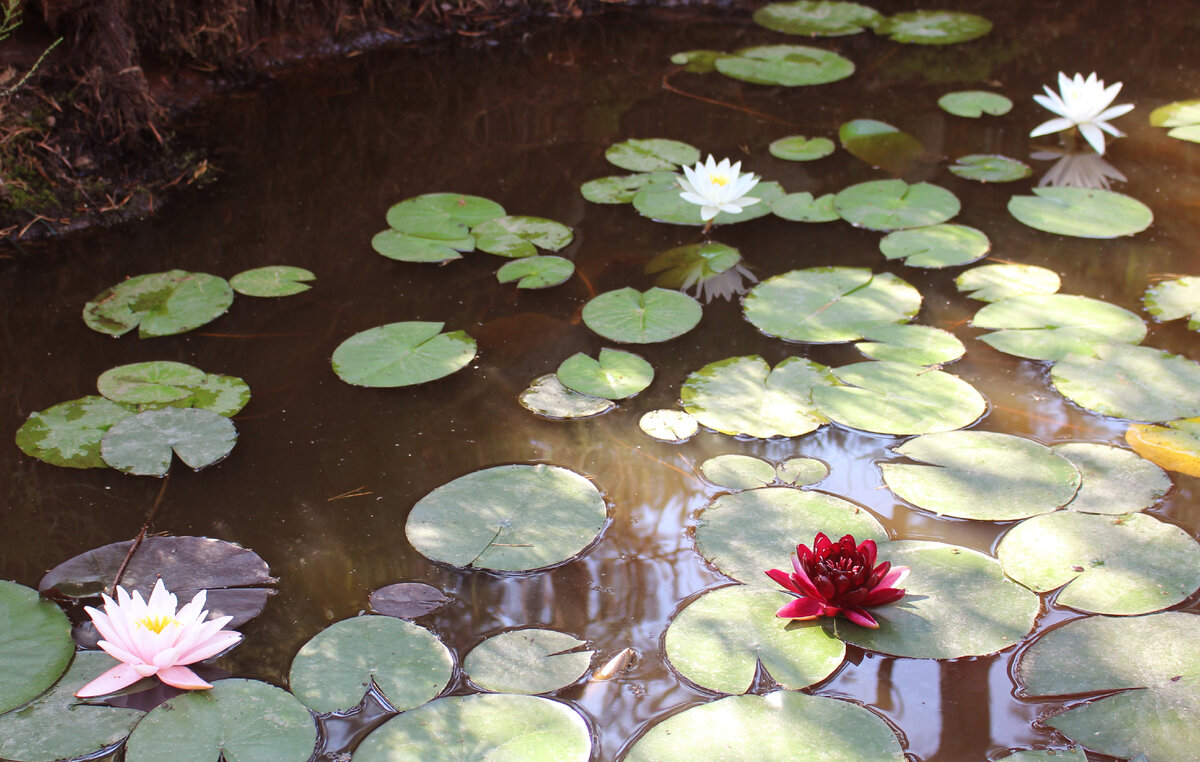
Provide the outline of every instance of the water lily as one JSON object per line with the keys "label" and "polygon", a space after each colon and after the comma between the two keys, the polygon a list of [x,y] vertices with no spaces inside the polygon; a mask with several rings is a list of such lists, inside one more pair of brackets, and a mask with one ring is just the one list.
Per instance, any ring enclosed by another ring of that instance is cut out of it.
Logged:
{"label": "water lily", "polygon": [[122,587],[116,587],[117,601],[103,594],[104,612],[92,607],[85,608],[103,638],[98,644],[102,649],[121,662],[81,688],[75,695],[82,698],[104,695],[115,692],[145,677],[156,676],[164,683],[178,688],[192,690],[212,687],[186,666],[219,654],[241,641],[241,633],[223,628],[232,618],[227,616],[204,621],[208,613],[204,608],[207,592],[201,591],[178,612],[176,596],[168,592],[159,578],[147,603],[136,590],[131,595]]}
{"label": "water lily", "polygon": [[731,164],[727,157],[718,164],[710,153],[706,163],[698,162],[695,167],[682,167],[685,177],[678,180],[683,191],[680,195],[683,200],[701,206],[701,218],[708,224],[720,212],[739,213],[747,206],[758,203],[759,198],[745,196],[761,179],[752,173],[740,174],[741,161]]}
{"label": "water lily", "polygon": [[1133,104],[1110,105],[1122,87],[1122,83],[1116,83],[1106,88],[1093,71],[1086,79],[1078,72],[1072,79],[1059,72],[1059,94],[1044,85],[1045,95],[1034,95],[1034,100],[1047,109],[1059,115],[1038,126],[1030,134],[1031,138],[1073,128],[1077,128],[1090,145],[1101,155],[1105,152],[1104,131],[1117,138],[1124,134],[1108,123],[1110,119],[1123,115],[1134,108]]}
{"label": "water lily", "polygon": [[792,558],[794,574],[775,569],[765,572],[769,577],[799,597],[780,608],[776,613],[779,618],[810,620],[825,616],[844,616],[852,622],[866,628],[878,628],[878,623],[865,609],[891,603],[903,597],[905,590],[895,587],[910,573],[907,567],[892,567],[888,561],[875,565],[877,550],[874,540],[866,540],[856,545],[853,536],[845,535],[835,543],[822,533],[815,535],[812,550],[801,543]]}

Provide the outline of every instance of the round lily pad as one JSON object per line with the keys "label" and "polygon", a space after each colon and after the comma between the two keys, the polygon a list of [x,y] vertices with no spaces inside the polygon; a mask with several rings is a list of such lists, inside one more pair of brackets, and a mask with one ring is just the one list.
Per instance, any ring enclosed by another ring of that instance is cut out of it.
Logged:
{"label": "round lily pad", "polygon": [[884,482],[897,496],[923,509],[959,518],[999,521],[1024,518],[1054,511],[1070,502],[1081,485],[1081,474],[1070,461],[1050,448],[1028,439],[1004,433],[981,431],[953,431],[917,437],[892,450],[921,464],[880,463]]}
{"label": "round lily pad", "polygon": [[793,45],[772,45],[740,49],[733,54],[716,60],[715,67],[717,71],[732,78],[756,84],[780,85],[789,87],[824,84],[844,79],[852,75],[856,69],[854,63],[834,52],[812,47]]}
{"label": "round lily pad", "polygon": [[777,467],[777,478],[784,483],[796,486],[804,486],[818,483],[826,478],[830,472],[828,464],[816,458],[796,457],[786,460]]}
{"label": "round lily pad", "polygon": [[845,644],[830,636],[817,622],[803,622],[777,618],[776,611],[795,597],[785,592],[742,585],[733,585],[708,591],[688,604],[675,615],[664,637],[664,649],[671,666],[686,679],[704,689],[729,694],[743,694],[751,689],[760,666],[784,689],[798,690],[823,680],[841,665],[845,654]]}
{"label": "round lily pad", "polygon": [[137,413],[133,406],[120,404],[99,396],[88,396],[61,403],[30,415],[18,430],[15,439],[17,445],[25,454],[53,465],[76,468],[102,468],[107,467],[100,454],[101,439],[112,426]]}
{"label": "round lily pad", "polygon": [[828,343],[850,341],[861,338],[865,331],[881,326],[908,322],[920,310],[921,294],[905,281],[889,273],[873,273],[867,268],[841,267],[815,267],[786,273],[765,280],[754,287],[743,299],[743,310],[748,321],[765,334],[796,342]]}
{"label": "round lily pad", "polygon": [[1136,344],[1146,336],[1146,325],[1136,314],[1110,303],[1087,297],[1057,293],[1019,296],[990,304],[980,309],[970,321],[973,326],[993,331],[978,338],[997,350],[1023,358],[1057,362],[1072,353],[1091,354],[1098,345],[1113,342]]}
{"label": "round lily pad", "polygon": [[975,228],[956,224],[939,224],[892,232],[882,238],[879,245],[880,250],[889,260],[904,259],[906,265],[913,267],[942,268],[967,264],[985,256],[990,248],[990,242],[984,233]]}
{"label": "round lily pad", "polygon": [[875,360],[901,362],[927,366],[952,362],[960,358],[965,352],[965,347],[959,339],[947,331],[929,326],[909,324],[883,326],[869,329],[864,335],[865,340],[855,344],[856,348],[866,356]]}
{"label": "round lily pad", "polygon": [[812,388],[832,382],[829,368],[796,356],[786,359],[773,368],[758,355],[727,358],[707,365],[689,375],[681,390],[680,396],[684,410],[700,423],[721,433],[765,438],[777,436],[799,436],[815,430],[826,421],[816,411],[811,400]]}
{"label": "round lily pad", "polygon": [[1104,189],[1067,187],[1038,187],[1032,189],[1034,196],[1015,196],[1008,202],[1008,210],[1017,220],[1030,227],[1046,232],[1068,236],[1106,239],[1136,234],[1149,227],[1154,218],[1151,210],[1141,202],[1131,197]]}
{"label": "round lily pad", "polygon": [[[706,224],[701,215],[701,207],[683,199],[677,185],[648,184],[638,191],[632,202],[638,213],[656,221],[674,224],[699,226]],[[785,191],[776,181],[758,182],[750,192],[749,197],[759,199],[756,203],[745,205],[740,213],[721,211],[713,220],[714,224],[720,225],[737,223],[759,218],[770,214],[772,202],[785,195]]]}
{"label": "round lily pad", "polygon": [[704,478],[715,485],[733,490],[741,490],[767,486],[773,483],[776,477],[775,465],[759,458],[737,454],[724,454],[707,459],[699,466]]}
{"label": "round lily pad", "polygon": [[772,213],[784,219],[801,222],[826,222],[840,219],[833,206],[834,194],[827,194],[815,199],[812,194],[807,192],[801,192],[786,195],[775,200],[771,206]]}
{"label": "round lily pad", "polygon": [[984,113],[997,116],[1007,114],[1012,108],[1013,104],[1010,99],[1000,94],[986,91],[972,90],[947,93],[938,99],[938,105],[945,111],[953,115],[969,118],[980,118]]}
{"label": "round lily pad", "polygon": [[1193,476],[1200,477],[1200,418],[1190,418],[1167,422],[1166,426],[1154,426],[1142,424],[1133,424],[1127,429],[1125,437],[1128,444],[1141,456],[1165,469]]}
{"label": "round lily pad", "polygon": [[331,712],[351,709],[360,703],[373,682],[397,711],[405,711],[424,704],[439,695],[453,677],[454,658],[444,644],[429,630],[407,621],[393,617],[367,615],[340,621],[319,632],[298,651],[290,667],[289,684],[294,695],[315,712]]}
{"label": "round lily pad", "polygon": [[248,403],[251,397],[251,391],[247,383],[239,377],[208,373],[200,384],[189,388],[189,396],[169,404],[174,407],[187,407],[207,410],[226,417],[232,417],[242,410]]}
{"label": "round lily pad", "polygon": [[924,146],[914,137],[885,122],[869,119],[855,119],[842,125],[839,129],[839,140],[848,153],[870,165],[897,174],[905,172],[926,153]]}
{"label": "round lily pad", "polygon": [[639,420],[639,427],[644,433],[653,438],[661,441],[677,443],[688,440],[697,433],[699,425],[695,418],[686,412],[670,409],[660,409],[647,412]]}
{"label": "round lily pad", "polygon": [[166,272],[147,274],[130,278],[102,292],[84,306],[83,320],[93,330],[114,336],[121,336],[137,327],[141,338],[158,337],[186,332],[210,322],[225,313],[232,303],[235,294],[226,279],[204,273],[171,270]]}
{"label": "round lily pad", "polygon": [[478,249],[485,252],[511,258],[533,257],[539,248],[556,252],[568,245],[574,237],[570,228],[558,222],[544,218],[527,216],[504,216],[488,220],[472,228],[471,232],[475,239]]}
{"label": "round lily pad", "polygon": [[982,182],[1010,182],[1026,178],[1032,175],[1032,169],[1021,161],[1000,155],[969,154],[958,158],[955,164],[949,166],[949,171],[960,178]]}
{"label": "round lily pad", "polygon": [[597,360],[580,351],[559,365],[557,376],[564,386],[584,394],[616,400],[634,396],[649,386],[655,374],[651,365],[638,355],[620,350],[602,349]]}
{"label": "round lily pad", "polygon": [[467,233],[464,238],[446,239],[424,238],[389,229],[376,234],[372,239],[372,248],[381,255],[397,261],[425,263],[442,263],[462,258],[460,252],[474,251],[475,239]]}
{"label": "round lily pad", "polygon": [[836,423],[855,429],[883,434],[906,435],[949,431],[970,425],[986,412],[986,401],[973,386],[952,374],[907,362],[882,362],[872,361],[843,366],[833,371],[840,384],[814,388],[812,399],[820,413]]}
{"label": "round lily pad", "polygon": [[900,13],[885,18],[875,26],[875,33],[887,36],[895,42],[930,45],[944,45],[970,41],[988,34],[992,28],[992,22],[984,17],[969,13],[952,11],[935,11],[931,10]]}
{"label": "round lily pad", "polygon": [[1200,330],[1200,276],[1186,276],[1162,281],[1151,286],[1146,291],[1142,300],[1146,310],[1157,321],[1169,321],[1185,317],[1189,317],[1188,328],[1192,330]]}
{"label": "round lily pad", "polygon": [[108,465],[123,472],[138,475],[164,476],[169,469],[173,452],[189,467],[198,470],[219,461],[228,455],[236,444],[237,432],[232,422],[227,418],[211,411],[198,409],[163,408],[142,412],[125,419],[111,427],[101,440],[101,455]]}
{"label": "round lily pad", "polygon": [[230,286],[239,294],[256,297],[281,297],[297,294],[312,288],[305,282],[315,280],[316,275],[307,269],[291,266],[266,266],[241,272],[230,279]]}
{"label": "round lily pad", "polygon": [[0,631],[0,714],[22,705],[45,691],[64,673],[75,651],[70,635],[71,625],[60,608],[49,601],[42,599],[36,591],[13,582],[0,580],[0,619],[6,624]]}
{"label": "round lily pad", "polygon": [[527,289],[549,288],[564,283],[574,273],[575,267],[572,261],[562,257],[543,255],[535,255],[517,259],[505,264],[496,273],[497,279],[501,284],[516,281],[518,288]]}
{"label": "round lily pad", "polygon": [[519,571],[545,568],[573,558],[593,542],[607,523],[607,509],[604,499],[592,482],[580,475],[558,466],[515,464],[472,472],[434,490],[416,503],[408,516],[405,533],[415,549],[430,559],[456,566],[508,571]]}
{"label": "round lily pad", "polygon": [[1081,473],[1082,483],[1073,500],[1066,506],[1067,510],[1100,514],[1120,514],[1149,508],[1161,500],[1172,487],[1171,480],[1159,466],[1131,451],[1109,445],[1079,442],[1054,445],[1051,449],[1071,461]]}
{"label": "round lily pad", "polygon": [[1046,268],[1031,265],[1009,264],[990,264],[972,268],[960,274],[955,280],[957,289],[975,299],[988,302],[995,302],[1018,296],[1037,294],[1051,294],[1057,292],[1061,284],[1058,274]]}
{"label": "round lily pad", "polygon": [[522,628],[501,633],[488,638],[473,648],[464,659],[463,670],[474,684],[485,690],[500,693],[531,695],[556,691],[577,681],[588,671],[594,651],[583,649],[586,642],[566,633],[542,628]]}
{"label": "round lily pad", "polygon": [[742,258],[737,249],[727,245],[711,241],[703,243],[686,245],[670,249],[657,255],[648,262],[644,269],[647,274],[659,273],[655,282],[657,286],[682,290],[693,287],[735,267],[741,262]]}
{"label": "round lily pad", "polygon": [[703,310],[696,300],[679,292],[656,287],[643,292],[629,287],[599,294],[588,302],[582,310],[582,319],[591,330],[603,337],[616,342],[645,344],[667,341],[687,333],[699,323]]}
{"label": "round lily pad", "polygon": [[1177,604],[1200,588],[1200,546],[1185,530],[1140,512],[1113,516],[1064,511],[1030,518],[1008,530],[995,550],[1007,576],[1039,593],[1061,588],[1055,599],[1057,604],[1087,612],[1115,615],[1137,615],[1158,611]]}
{"label": "round lily pad", "polygon": [[636,172],[676,171],[679,166],[696,164],[701,158],[700,150],[689,144],[669,139],[630,139],[610,146],[605,153],[605,158],[611,163],[621,168]]}
{"label": "round lily pad", "polygon": [[439,610],[452,603],[454,599],[447,596],[440,590],[434,586],[418,582],[402,582],[385,586],[372,592],[369,597],[371,609],[376,613],[403,619],[415,619]]}
{"label": "round lily pad", "polygon": [[1105,415],[1138,421],[1159,422],[1200,416],[1200,363],[1151,347],[1113,343],[1093,346],[1092,355],[1070,354],[1051,367],[1051,382],[1059,393],[1083,408]]}
{"label": "round lily pad", "polygon": [[163,405],[178,401],[190,396],[192,388],[204,382],[206,375],[204,371],[184,363],[165,361],[156,361],[119,366],[106,371],[97,378],[97,387],[101,394],[114,401],[134,405]]}
{"label": "round lily pad", "polygon": [[848,187],[835,195],[834,206],[840,217],[853,225],[873,230],[887,231],[932,225],[947,221],[959,213],[960,202],[950,191],[929,183],[910,184],[898,179],[869,181]]}
{"label": "round lily pad", "polygon": [[770,144],[768,149],[772,156],[789,161],[812,161],[832,154],[835,148],[834,144],[830,139],[823,137],[808,138],[802,135],[793,135],[777,139]]}
{"label": "round lily pad", "polygon": [[430,193],[404,200],[392,206],[387,213],[387,223],[394,230],[413,237],[443,241],[452,246],[457,242],[470,238],[469,230],[487,220],[506,215],[503,207],[493,201],[482,197],[453,193]]}
{"label": "round lily pad", "polygon": [[[580,189],[584,198],[594,203],[609,204],[618,204],[631,203],[638,190],[649,184],[657,184],[671,186],[675,184],[677,175],[670,171],[660,171],[656,172],[645,172],[622,176],[609,176],[585,182]],[[699,155],[697,150],[697,161]]]}
{"label": "round lily pad", "polygon": [[563,385],[554,373],[544,375],[534,380],[531,385],[517,397],[521,405],[535,414],[548,418],[563,419],[583,418],[597,415],[607,412],[615,407],[615,403],[610,400],[577,392]]}
{"label": "round lily pad", "polygon": [[854,34],[875,26],[884,17],[873,8],[851,2],[840,2],[832,0],[794,0],[790,2],[774,2],[760,8],[754,13],[753,20],[765,28],[789,34],[820,36],[838,36]]}
{"label": "round lily pad", "polygon": [[354,385],[372,387],[393,387],[420,384],[447,376],[461,369],[476,356],[476,342],[462,330],[442,334],[443,322],[411,321],[386,324],[358,333],[342,342],[332,354],[333,371],[343,380]]}

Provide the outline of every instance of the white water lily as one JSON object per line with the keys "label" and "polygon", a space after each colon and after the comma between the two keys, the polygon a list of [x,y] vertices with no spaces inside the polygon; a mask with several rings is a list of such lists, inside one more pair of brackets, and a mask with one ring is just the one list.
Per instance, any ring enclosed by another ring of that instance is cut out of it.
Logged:
{"label": "white water lily", "polygon": [[1079,72],[1072,79],[1059,72],[1059,94],[1044,85],[1045,95],[1033,95],[1035,102],[1060,116],[1038,125],[1030,134],[1032,138],[1076,127],[1089,144],[1101,155],[1105,152],[1104,131],[1117,138],[1124,134],[1108,123],[1110,119],[1123,115],[1134,108],[1133,104],[1110,105],[1121,89],[1122,83],[1116,83],[1106,88],[1103,80],[1099,80],[1093,71],[1086,79]]}
{"label": "white water lily", "polygon": [[760,202],[758,198],[745,196],[759,181],[759,177],[751,173],[740,174],[740,161],[731,165],[727,157],[718,164],[710,153],[706,163],[698,162],[694,168],[683,166],[684,177],[678,181],[683,190],[680,195],[683,200],[701,206],[701,218],[707,223],[717,216],[718,212],[740,213],[744,207]]}

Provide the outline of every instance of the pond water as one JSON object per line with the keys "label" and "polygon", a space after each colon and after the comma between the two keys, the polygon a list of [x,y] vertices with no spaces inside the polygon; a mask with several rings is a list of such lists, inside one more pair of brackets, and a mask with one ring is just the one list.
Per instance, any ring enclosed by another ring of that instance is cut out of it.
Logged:
{"label": "pond water", "polygon": [[[817,162],[783,162],[768,155],[768,143],[789,133],[835,137],[840,124],[859,117],[883,120],[916,136],[933,156],[902,175],[948,187],[963,201],[958,221],[988,233],[992,260],[1041,265],[1062,275],[1062,292],[1097,297],[1142,314],[1140,297],[1154,277],[1197,273],[1200,230],[1200,149],[1146,124],[1152,107],[1200,95],[1200,63],[1192,53],[1200,22],[1166,1],[1113,6],[1105,1],[1044,3],[979,0],[954,4],[995,21],[991,35],[959,46],[902,46],[870,33],[808,42],[762,29],[744,13],[636,11],[532,28],[521,36],[378,51],[282,75],[261,89],[230,94],[195,116],[194,133],[214,145],[219,183],[185,193],[151,219],[49,243],[2,262],[3,426],[13,433],[31,412],[90,393],[100,372],[123,363],[170,359],[246,379],[254,399],[236,419],[239,444],[224,462],[196,473],[176,464],[153,530],[226,539],[259,552],[281,583],[263,614],[242,628],[246,641],[218,663],[232,674],[285,684],[291,657],[317,631],[366,610],[369,592],[396,581],[421,580],[444,590],[456,603],[421,620],[461,656],[487,636],[512,627],[543,624],[587,639],[599,653],[594,666],[628,646],[641,656],[621,679],[572,687],[556,694],[584,711],[597,735],[596,760],[611,760],[655,720],[714,698],[675,676],[662,657],[662,633],[683,602],[726,581],[697,555],[689,532],[699,511],[722,490],[701,479],[697,465],[718,453],[820,458],[832,471],[816,488],[867,506],[896,538],[942,540],[989,553],[1009,523],[942,518],[904,503],[883,486],[877,463],[904,439],[829,426],[795,439],[739,439],[705,431],[681,446],[652,440],[637,427],[644,411],[675,407],[686,375],[725,356],[759,354],[773,364],[796,353],[836,367],[860,359],[853,347],[792,345],[761,334],[743,318],[737,301],[713,300],[696,330],[670,342],[634,347],[657,371],[652,386],[606,415],[571,422],[540,419],[517,404],[517,394],[573,353],[612,346],[581,323],[580,309],[595,293],[654,285],[644,266],[656,252],[701,240],[699,229],[652,222],[625,205],[600,206],[580,197],[580,183],[619,171],[604,161],[606,147],[634,136],[686,141],[796,191],[821,194],[887,175],[841,150]],[[1078,409],[1050,388],[1047,365],[993,351],[967,322],[981,304],[958,293],[952,280],[964,268],[918,269],[882,258],[876,233],[839,223],[801,224],[771,217],[715,229],[713,238],[738,248],[758,279],[805,267],[848,265],[895,273],[925,296],[917,322],[953,331],[969,351],[946,369],[977,387],[990,406],[977,428],[1023,435],[1047,444],[1076,441],[1122,444],[1127,423]],[[403,528],[412,504],[441,484],[485,466],[529,462],[553,463],[589,476],[608,500],[610,525],[581,558],[541,573],[497,574],[436,565],[411,549]],[[1032,182],[982,184],[956,178],[945,167],[964,153],[999,153],[1033,164],[1036,181],[1051,165],[1027,158],[1035,145],[1054,146],[1057,136],[1029,140],[1028,131],[1047,117],[1029,98],[1058,74],[1093,71],[1125,85],[1119,101],[1138,104],[1106,157],[1128,180],[1113,186],[1153,208],[1155,224],[1137,237],[1100,241],[1038,233],[1012,219],[1004,205]],[[912,758],[932,762],[979,761],[1004,749],[1066,744],[1036,719],[1061,703],[1014,698],[1013,649],[987,657],[940,661],[886,657],[852,648],[847,663],[813,692],[869,704],[898,729]],[[11,446],[0,449],[3,532],[0,577],[34,586],[46,570],[80,552],[135,536],[162,483],[106,470],[64,470],[29,459]],[[438,190],[496,199],[511,213],[547,217],[573,227],[576,275],[559,287],[528,293],[494,281],[499,259],[479,252],[444,266],[395,262],[370,249],[389,205]],[[88,329],[78,317],[84,302],[128,276],[179,268],[225,276],[270,263],[306,267],[318,275],[312,291],[279,300],[238,297],[227,315],[189,334],[155,339],[110,339]],[[405,320],[441,321],[476,338],[480,353],[466,369],[438,382],[396,389],[366,389],[345,384],[331,372],[329,357],[343,339],[373,326]],[[785,89],[678,71],[667,60],[676,51],[779,43],[816,44],[854,60],[859,71],[843,83]],[[935,104],[946,91],[976,88],[1005,93],[1016,105],[1006,117],[971,120],[948,115]],[[1174,489],[1148,512],[1195,535],[1200,527],[1200,481],[1173,473]],[[1197,338],[1183,323],[1151,323],[1146,345],[1197,357]],[[1050,600],[1034,634],[1076,615]],[[910,3],[879,3],[884,13],[908,9]],[[1194,596],[1179,608],[1200,614]]]}

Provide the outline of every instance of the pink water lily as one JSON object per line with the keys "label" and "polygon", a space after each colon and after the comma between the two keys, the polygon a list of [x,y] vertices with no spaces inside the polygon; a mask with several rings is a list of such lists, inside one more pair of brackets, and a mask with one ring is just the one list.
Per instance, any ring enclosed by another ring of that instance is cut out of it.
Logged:
{"label": "pink water lily", "polygon": [[131,595],[121,586],[116,589],[117,601],[103,594],[104,612],[92,607],[85,608],[103,639],[97,645],[121,662],[84,686],[76,693],[77,697],[86,698],[113,693],[145,677],[156,676],[164,683],[182,689],[193,690],[213,687],[185,666],[217,655],[239,642],[243,636],[235,631],[222,629],[233,617],[226,616],[204,621],[208,613],[204,608],[207,592],[201,591],[186,605],[177,611],[177,600],[158,579],[147,603],[136,590]]}
{"label": "pink water lily", "polygon": [[802,544],[797,546],[793,559],[793,575],[777,569],[765,571],[771,579],[800,596],[777,610],[777,617],[801,620],[810,620],[825,616],[844,616],[852,622],[866,628],[878,628],[879,624],[865,609],[894,602],[903,597],[905,590],[895,587],[906,578],[909,572],[907,567],[892,567],[888,561],[876,565],[877,547],[873,540],[866,540],[856,546],[853,536],[845,535],[836,544],[821,532],[815,536],[812,550]]}

